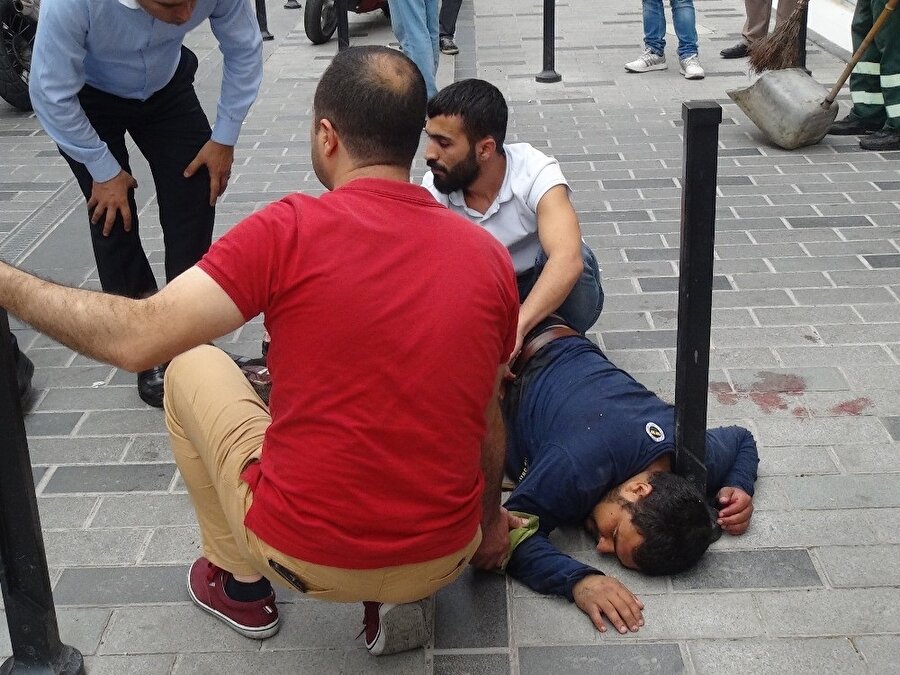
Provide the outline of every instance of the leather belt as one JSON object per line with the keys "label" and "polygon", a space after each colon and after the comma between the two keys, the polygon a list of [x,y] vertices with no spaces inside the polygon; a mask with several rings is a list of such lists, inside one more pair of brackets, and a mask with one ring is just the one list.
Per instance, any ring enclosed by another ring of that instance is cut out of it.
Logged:
{"label": "leather belt", "polygon": [[533,357],[548,344],[553,341],[564,337],[577,336],[582,334],[567,325],[552,325],[539,333],[527,341],[512,365],[511,369],[514,375],[518,375],[522,372],[529,361]]}

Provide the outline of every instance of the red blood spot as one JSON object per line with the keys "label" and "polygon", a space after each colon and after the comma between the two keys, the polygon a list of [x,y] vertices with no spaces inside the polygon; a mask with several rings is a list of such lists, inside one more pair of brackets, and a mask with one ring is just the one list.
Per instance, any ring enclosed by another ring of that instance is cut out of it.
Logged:
{"label": "red blood spot", "polygon": [[831,408],[829,411],[836,415],[858,416],[867,408],[874,404],[869,398],[858,398],[853,400],[843,402]]}
{"label": "red blood spot", "polygon": [[806,418],[810,416],[809,410],[804,406],[797,406],[792,410],[792,414],[796,417],[801,418]]}
{"label": "red blood spot", "polygon": [[709,382],[709,390],[715,394],[719,403],[725,405],[735,405],[738,400],[738,394],[736,394],[726,382]]}
{"label": "red blood spot", "polygon": [[750,399],[765,413],[771,413],[777,410],[783,410],[788,408],[787,404],[784,400],[779,392],[775,391],[754,391],[750,393]]}

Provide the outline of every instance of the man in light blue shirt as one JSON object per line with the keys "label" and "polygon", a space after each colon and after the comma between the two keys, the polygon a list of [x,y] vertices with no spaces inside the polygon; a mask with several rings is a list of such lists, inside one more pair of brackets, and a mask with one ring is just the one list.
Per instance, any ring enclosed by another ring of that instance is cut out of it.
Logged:
{"label": "man in light blue shirt", "polygon": [[[233,161],[233,151],[243,121],[257,94],[262,76],[261,36],[248,0],[42,0],[28,88],[36,114],[75,174],[87,201],[93,246],[102,290],[136,299],[156,293],[157,283],[140,242],[134,189],[138,186],[131,174],[125,138],[127,131],[151,166],[165,243],[165,268],[167,282],[201,259],[211,242],[216,200],[226,189]],[[182,43],[187,33],[208,19],[224,57],[223,76],[215,123],[211,130],[192,85],[199,61]],[[144,402],[161,408],[164,365],[138,373],[138,390]]]}

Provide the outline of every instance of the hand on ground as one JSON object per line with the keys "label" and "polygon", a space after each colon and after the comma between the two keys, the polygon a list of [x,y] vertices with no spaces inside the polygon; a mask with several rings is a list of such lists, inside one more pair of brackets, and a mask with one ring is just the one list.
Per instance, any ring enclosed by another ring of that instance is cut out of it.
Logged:
{"label": "hand on ground", "polygon": [[598,574],[592,574],[580,580],[573,589],[573,595],[576,605],[589,616],[599,632],[606,632],[607,628],[604,622],[603,616],[621,633],[637,632],[644,623],[642,615],[643,603],[620,582],[615,578]]}
{"label": "hand on ground", "polygon": [[717,522],[724,531],[732,535],[739,535],[744,533],[747,529],[754,509],[751,497],[742,489],[735,487],[723,487],[718,493],[716,499],[720,507]]}

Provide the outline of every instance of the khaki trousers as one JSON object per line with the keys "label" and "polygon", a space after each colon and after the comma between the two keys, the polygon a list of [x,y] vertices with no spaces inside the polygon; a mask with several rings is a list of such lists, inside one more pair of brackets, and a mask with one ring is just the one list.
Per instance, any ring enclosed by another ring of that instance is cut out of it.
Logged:
{"label": "khaki trousers", "polygon": [[[747,44],[751,44],[764,37],[768,34],[772,5],[771,0],[745,0],[746,20],[742,32],[743,39]],[[776,12],[776,27],[789,17],[797,4],[797,0],[779,0]]]}
{"label": "khaki trousers", "polygon": [[429,596],[454,580],[462,573],[481,541],[480,528],[466,547],[449,555],[427,562],[374,569],[345,569],[314,564],[285,555],[244,527],[244,519],[252,503],[253,495],[247,484],[239,478],[247,463],[260,459],[263,438],[271,419],[267,408],[229,356],[215,347],[204,345],[182,354],[170,363],[165,376],[165,412],[174,456],[193,503],[202,535],[203,554],[216,565],[238,576],[261,574],[279,584],[325,600],[341,602],[370,601],[399,603],[412,602]]}

